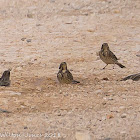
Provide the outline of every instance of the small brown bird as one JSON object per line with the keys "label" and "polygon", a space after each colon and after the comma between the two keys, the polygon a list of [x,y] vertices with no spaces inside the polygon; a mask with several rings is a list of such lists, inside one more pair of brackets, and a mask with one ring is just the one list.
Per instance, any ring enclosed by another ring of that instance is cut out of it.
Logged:
{"label": "small brown bird", "polygon": [[1,78],[0,79],[0,86],[9,86],[11,82],[10,79],[10,69],[5,71],[4,71]]}
{"label": "small brown bird", "polygon": [[105,63],[108,64],[102,69],[106,69],[104,68],[109,64],[117,64],[119,67],[124,68],[126,67],[124,66],[120,63],[118,62],[118,58],[115,56],[113,52],[111,52],[107,43],[103,43],[100,51],[99,52],[100,59]]}
{"label": "small brown bird", "polygon": [[70,72],[67,68],[67,66],[66,62],[62,62],[59,67],[60,70],[59,71],[57,75],[57,78],[60,83],[62,84],[66,83],[64,84],[70,84],[73,83],[71,84],[81,83],[79,81],[75,81],[73,78],[72,74]]}

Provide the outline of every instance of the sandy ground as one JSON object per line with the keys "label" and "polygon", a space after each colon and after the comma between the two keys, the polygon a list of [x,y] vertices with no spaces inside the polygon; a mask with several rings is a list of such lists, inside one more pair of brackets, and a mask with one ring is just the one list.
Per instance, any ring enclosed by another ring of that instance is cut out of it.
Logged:
{"label": "sandy ground", "polygon": [[[11,76],[11,87],[0,87],[0,108],[10,111],[10,113],[0,113],[0,139],[17,139],[22,140],[26,139],[59,140],[140,140],[140,82],[135,82],[131,80],[125,81],[118,81],[123,77],[140,72],[140,45],[140,0],[48,0],[1,0],[0,3],[0,73],[12,67]],[[114,70],[111,64],[104,70],[101,69],[106,65],[98,58],[97,54],[103,42],[107,42],[112,50],[120,60],[118,61],[127,67],[123,70],[116,65]],[[80,81],[81,83],[77,85],[60,85],[57,80],[56,75],[58,71],[59,64],[64,61],[67,62],[69,70],[71,71],[75,79]]]}

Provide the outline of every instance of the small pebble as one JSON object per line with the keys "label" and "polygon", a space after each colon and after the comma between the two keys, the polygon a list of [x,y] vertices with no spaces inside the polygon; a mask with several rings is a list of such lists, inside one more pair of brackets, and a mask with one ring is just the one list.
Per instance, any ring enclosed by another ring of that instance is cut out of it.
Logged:
{"label": "small pebble", "polygon": [[26,38],[21,38],[22,41],[25,41]]}
{"label": "small pebble", "polygon": [[115,117],[114,116],[110,114],[111,115],[107,115],[107,119],[111,119]]}
{"label": "small pebble", "polygon": [[102,92],[102,90],[98,89],[100,90],[96,90],[95,93],[96,94],[98,94]]}
{"label": "small pebble", "polygon": [[114,139],[108,138],[103,139],[106,140],[112,140]]}
{"label": "small pebble", "polygon": [[125,113],[121,115],[121,118],[126,118],[127,114],[126,115]]}
{"label": "small pebble", "polygon": [[28,129],[27,125],[26,127],[25,125],[24,129]]}
{"label": "small pebble", "polygon": [[32,41],[31,39],[28,39],[26,40],[28,43]]}
{"label": "small pebble", "polygon": [[110,80],[106,77],[101,80],[109,81],[107,80]]}
{"label": "small pebble", "polygon": [[33,14],[29,13],[31,14],[27,14],[28,19],[29,18],[33,18]]}

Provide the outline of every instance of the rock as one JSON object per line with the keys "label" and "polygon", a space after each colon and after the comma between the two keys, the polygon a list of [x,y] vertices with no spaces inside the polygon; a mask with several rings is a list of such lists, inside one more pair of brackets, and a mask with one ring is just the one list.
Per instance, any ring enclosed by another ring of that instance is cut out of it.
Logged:
{"label": "rock", "polygon": [[27,125],[26,127],[25,125],[24,129],[28,129]]}
{"label": "rock", "polygon": [[33,14],[29,13],[27,15],[28,18],[33,18]]}
{"label": "rock", "polygon": [[26,38],[25,37],[20,39],[23,41],[25,41]]}
{"label": "rock", "polygon": [[76,132],[75,136],[76,140],[91,140],[90,134],[87,132]]}
{"label": "rock", "polygon": [[102,92],[102,90],[98,89],[100,90],[96,90],[95,93],[96,94],[98,94]]}
{"label": "rock", "polygon": [[11,90],[10,95],[21,95],[21,93],[19,92],[12,92]]}
{"label": "rock", "polygon": [[108,100],[115,100],[111,97],[109,97]]}
{"label": "rock", "polygon": [[107,80],[110,80],[106,77],[101,80],[109,81]]}
{"label": "rock", "polygon": [[102,105],[106,105],[106,102],[103,102]]}
{"label": "rock", "polygon": [[107,119],[111,119],[115,117],[111,114],[109,114],[108,116],[107,114]]}
{"label": "rock", "polygon": [[106,120],[106,117],[104,115],[102,118],[102,121]]}
{"label": "rock", "polygon": [[138,57],[140,57],[140,51],[138,51],[136,55]]}
{"label": "rock", "polygon": [[120,106],[119,108],[123,110],[124,108],[125,110],[125,106]]}
{"label": "rock", "polygon": [[28,39],[26,40],[28,43],[32,41],[31,39]]}
{"label": "rock", "polygon": [[114,140],[111,138],[106,138],[103,140]]}
{"label": "rock", "polygon": [[36,26],[41,26],[41,24],[36,24]]}
{"label": "rock", "polygon": [[20,92],[8,91],[1,91],[0,94],[4,94],[7,95],[5,94],[10,95],[21,95],[21,93]]}
{"label": "rock", "polygon": [[107,100],[107,98],[105,97],[102,98],[105,100]]}
{"label": "rock", "polygon": [[22,66],[21,68],[20,66],[15,69],[18,71],[22,70]]}
{"label": "rock", "polygon": [[121,118],[126,118],[127,114],[123,113],[121,116]]}
{"label": "rock", "polygon": [[40,87],[36,87],[36,90],[41,91],[43,89]]}
{"label": "rock", "polygon": [[51,3],[53,3],[57,0],[50,0]]}

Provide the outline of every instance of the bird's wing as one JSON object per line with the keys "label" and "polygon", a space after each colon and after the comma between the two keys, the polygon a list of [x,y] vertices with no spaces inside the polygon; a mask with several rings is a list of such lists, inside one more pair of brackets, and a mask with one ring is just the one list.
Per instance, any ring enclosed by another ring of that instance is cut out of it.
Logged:
{"label": "bird's wing", "polygon": [[62,79],[63,76],[61,72],[59,71],[57,75],[58,80],[59,79]]}
{"label": "bird's wing", "polygon": [[118,59],[112,51],[110,51],[109,54],[110,57],[116,59],[114,60],[118,60]]}
{"label": "bird's wing", "polygon": [[73,77],[69,70],[66,71],[66,72],[68,79],[73,80]]}

